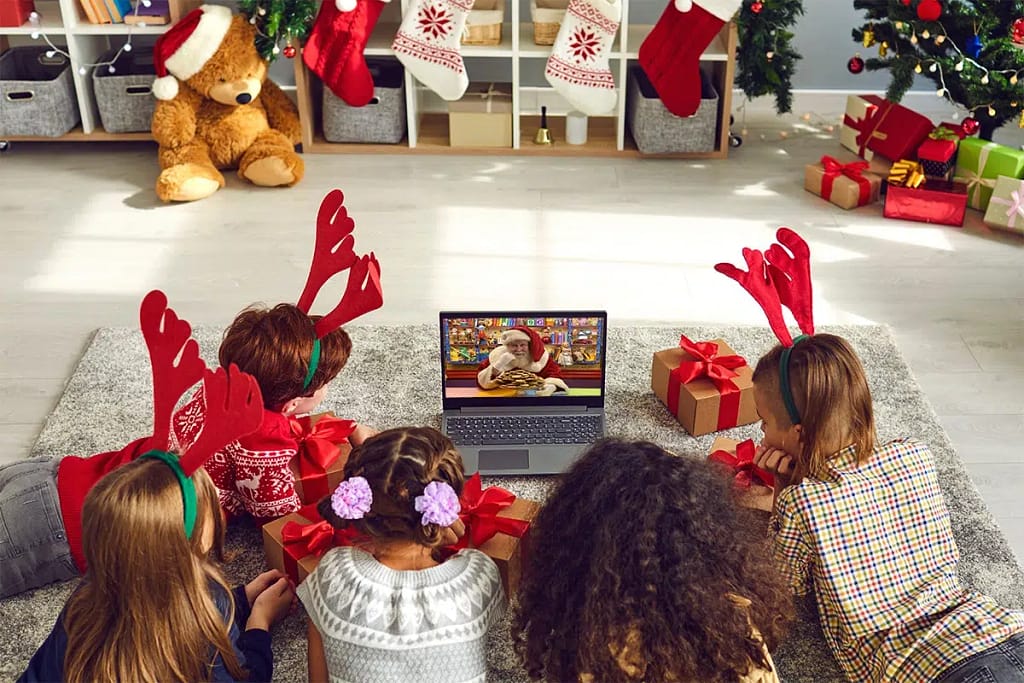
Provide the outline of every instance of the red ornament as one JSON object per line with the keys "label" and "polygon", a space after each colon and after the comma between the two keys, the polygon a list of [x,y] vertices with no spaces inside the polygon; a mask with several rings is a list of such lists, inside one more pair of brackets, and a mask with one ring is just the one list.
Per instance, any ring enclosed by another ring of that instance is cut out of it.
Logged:
{"label": "red ornament", "polygon": [[973,135],[977,132],[980,127],[979,121],[972,117],[966,117],[961,124],[962,129],[968,136]]}
{"label": "red ornament", "polygon": [[297,51],[295,47],[291,45],[288,45],[283,48],[283,53],[285,57],[291,59],[295,57],[297,53]]}
{"label": "red ornament", "polygon": [[937,21],[941,15],[942,8],[938,0],[921,0],[917,8],[917,16],[923,21]]}
{"label": "red ornament", "polygon": [[865,62],[858,54],[849,60],[847,64],[848,71],[852,74],[859,74],[865,69]]}
{"label": "red ornament", "polygon": [[1012,25],[1012,42],[1019,45],[1024,44],[1024,18],[1018,18]]}
{"label": "red ornament", "polygon": [[759,14],[763,8],[763,3],[759,0],[755,0],[750,7],[751,11],[755,14]]}

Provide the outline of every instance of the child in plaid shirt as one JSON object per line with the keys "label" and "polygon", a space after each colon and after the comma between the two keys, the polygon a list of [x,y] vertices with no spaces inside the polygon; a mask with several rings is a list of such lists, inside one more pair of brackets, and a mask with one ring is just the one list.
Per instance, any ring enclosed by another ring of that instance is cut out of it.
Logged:
{"label": "child in plaid shirt", "polygon": [[[797,596],[814,591],[824,635],[850,681],[962,682],[975,681],[1024,681],[1024,615],[1000,607],[989,597],[963,589],[957,578],[958,551],[928,446],[910,438],[877,444],[869,386],[859,359],[845,339],[829,334],[810,334],[787,347],[779,345],[759,360],[754,375],[755,400],[765,436],[754,462],[776,476],[774,510],[768,526],[777,564]],[[788,352],[790,401],[784,399],[780,366]]]}

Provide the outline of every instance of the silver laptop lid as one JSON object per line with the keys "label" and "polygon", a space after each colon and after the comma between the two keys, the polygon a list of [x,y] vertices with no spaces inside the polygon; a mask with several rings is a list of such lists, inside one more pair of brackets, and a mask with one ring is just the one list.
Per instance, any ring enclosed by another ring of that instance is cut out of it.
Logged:
{"label": "silver laptop lid", "polygon": [[442,403],[445,411],[469,408],[484,408],[541,406],[554,408],[573,406],[603,409],[605,388],[607,312],[603,311],[516,311],[454,312],[442,311],[439,316]]}

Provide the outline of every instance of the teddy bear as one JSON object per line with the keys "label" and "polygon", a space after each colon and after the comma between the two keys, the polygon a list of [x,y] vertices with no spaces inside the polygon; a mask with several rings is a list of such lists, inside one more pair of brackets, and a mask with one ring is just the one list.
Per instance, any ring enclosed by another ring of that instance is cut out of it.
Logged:
{"label": "teddy bear", "polygon": [[294,147],[300,140],[300,126],[296,108],[278,86],[267,78],[267,63],[256,50],[255,29],[243,15],[236,15],[227,7],[204,4],[190,12],[158,39],[153,52],[157,77],[151,89],[158,101],[152,119],[151,132],[159,145],[158,156],[162,171],[156,183],[156,193],[162,201],[194,201],[211,195],[226,184],[220,170],[237,168],[240,177],[262,187],[294,186],[304,175],[304,164]]}

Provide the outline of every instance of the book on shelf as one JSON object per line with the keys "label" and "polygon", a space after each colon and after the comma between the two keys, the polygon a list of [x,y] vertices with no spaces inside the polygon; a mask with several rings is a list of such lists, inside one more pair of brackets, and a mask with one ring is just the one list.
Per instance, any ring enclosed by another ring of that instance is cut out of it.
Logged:
{"label": "book on shelf", "polygon": [[151,0],[150,5],[147,7],[140,2],[137,7],[125,16],[125,22],[131,24],[164,25],[170,23],[170,15],[169,0]]}

